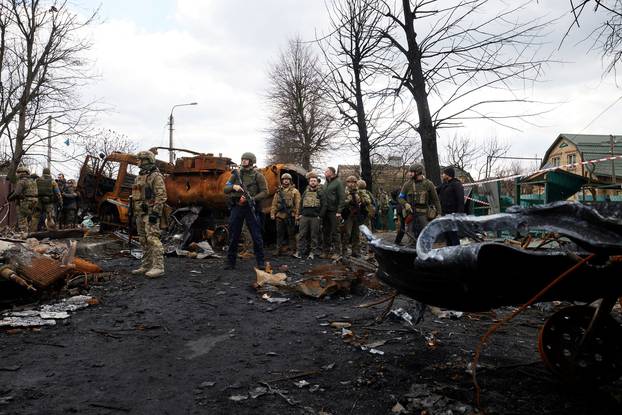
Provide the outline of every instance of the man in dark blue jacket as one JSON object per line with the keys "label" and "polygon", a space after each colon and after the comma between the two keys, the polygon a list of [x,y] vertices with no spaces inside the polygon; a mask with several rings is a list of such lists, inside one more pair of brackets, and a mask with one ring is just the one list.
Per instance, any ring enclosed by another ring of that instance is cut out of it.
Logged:
{"label": "man in dark blue jacket", "polygon": [[[464,213],[464,189],[461,181],[455,177],[455,169],[452,167],[448,167],[443,169],[441,177],[443,182],[437,189],[442,209],[443,215],[454,213]],[[456,231],[449,231],[444,233],[448,245],[452,246],[460,244],[460,240]]]}

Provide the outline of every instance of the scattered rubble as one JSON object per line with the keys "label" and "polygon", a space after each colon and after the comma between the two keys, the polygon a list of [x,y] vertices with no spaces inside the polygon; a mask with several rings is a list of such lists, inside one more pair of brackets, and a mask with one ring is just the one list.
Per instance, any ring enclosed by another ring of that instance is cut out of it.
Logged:
{"label": "scattered rubble", "polygon": [[70,317],[69,312],[73,312],[87,307],[90,305],[98,304],[98,300],[93,297],[84,295],[79,295],[64,299],[60,302],[51,304],[47,304],[33,310],[13,311],[8,311],[0,314],[0,327],[33,327],[40,326],[55,325],[57,320],[63,320]]}

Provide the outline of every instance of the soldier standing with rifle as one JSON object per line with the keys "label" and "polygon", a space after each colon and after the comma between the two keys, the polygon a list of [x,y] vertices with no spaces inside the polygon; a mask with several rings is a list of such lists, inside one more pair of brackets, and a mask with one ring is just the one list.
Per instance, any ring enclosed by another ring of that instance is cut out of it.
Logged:
{"label": "soldier standing with rifle", "polygon": [[16,200],[18,207],[18,230],[27,234],[30,232],[35,232],[37,227],[38,221],[37,209],[38,201],[38,190],[35,180],[30,177],[30,173],[26,167],[18,167],[17,172],[19,179],[13,191],[8,197],[8,201]]}
{"label": "soldier standing with rifle", "polygon": [[420,233],[423,229],[433,217],[431,213],[431,206],[436,210],[436,214],[441,215],[441,204],[435,187],[433,183],[423,175],[424,166],[418,162],[410,166],[408,174],[410,179],[404,184],[398,197],[398,202],[402,205],[404,220],[407,226],[406,234],[411,238],[411,243],[415,244]]}
{"label": "soldier standing with rifle", "polygon": [[229,223],[229,236],[230,240],[227,259],[224,269],[229,270],[235,268],[236,263],[238,246],[244,222],[246,223],[250,231],[257,263],[257,267],[261,269],[265,268],[263,244],[261,229],[255,208],[255,204],[268,196],[267,182],[264,176],[255,168],[256,158],[253,153],[247,152],[241,156],[241,169],[233,171],[231,176],[224,189],[224,193],[229,196],[229,201],[231,212]]}
{"label": "soldier standing with rifle", "polygon": [[36,179],[36,182],[38,190],[39,206],[44,223],[47,230],[57,229],[56,228],[57,204],[62,208],[62,197],[57,182],[52,177],[50,173],[50,169],[46,167],[42,172],[42,177]]}
{"label": "soldier standing with rifle", "polygon": [[288,247],[291,250],[296,251],[295,221],[298,215],[301,198],[299,191],[291,184],[292,176],[288,173],[281,174],[281,185],[273,199],[270,216],[272,220],[276,220],[277,239],[276,244],[275,255],[280,255],[282,252],[282,243],[287,237]]}
{"label": "soldier standing with rifle", "polygon": [[132,271],[132,275],[144,273],[147,278],[156,278],[164,275],[164,255],[163,248],[160,238],[160,223],[167,198],[167,194],[163,177],[157,168],[155,162],[155,155],[149,151],[141,151],[136,156],[139,160],[140,170],[132,188],[132,195],[133,215],[136,219],[136,225],[139,239],[143,252],[141,267]]}

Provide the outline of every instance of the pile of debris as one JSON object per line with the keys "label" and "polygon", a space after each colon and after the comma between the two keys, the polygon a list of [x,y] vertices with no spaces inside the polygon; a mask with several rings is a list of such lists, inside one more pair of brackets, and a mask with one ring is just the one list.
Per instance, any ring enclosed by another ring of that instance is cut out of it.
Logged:
{"label": "pile of debris", "polygon": [[256,269],[256,280],[254,287],[259,291],[264,293],[263,298],[274,303],[270,293],[289,293],[293,292],[318,299],[339,293],[349,293],[354,285],[361,284],[368,288],[378,290],[382,289],[382,285],[374,276],[375,265],[367,263],[358,266],[349,262],[318,265],[304,272],[300,278],[291,278],[285,273],[289,270],[286,265],[282,266],[276,274],[268,264],[265,271]]}
{"label": "pile of debris", "polygon": [[29,292],[35,293],[50,288],[72,276],[86,274],[99,273],[103,270],[97,265],[83,259],[76,257],[77,241],[62,242],[58,241],[40,241],[34,238],[30,238],[26,240],[0,240],[0,283],[10,282],[22,287]]}

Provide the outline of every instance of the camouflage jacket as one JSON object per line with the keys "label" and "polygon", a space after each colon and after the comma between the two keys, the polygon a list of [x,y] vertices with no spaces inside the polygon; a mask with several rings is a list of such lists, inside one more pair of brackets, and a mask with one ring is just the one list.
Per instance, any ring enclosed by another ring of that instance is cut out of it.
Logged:
{"label": "camouflage jacket", "polygon": [[[287,187],[280,186],[272,199],[271,214],[281,219],[287,219],[288,214],[287,211],[289,211],[290,216],[297,217],[299,213],[299,208],[301,200],[300,192],[291,184]],[[285,203],[285,207],[283,207],[283,199]]]}
{"label": "camouflage jacket", "polygon": [[407,203],[409,203],[415,212],[421,214],[425,214],[429,206],[434,206],[438,214],[441,215],[441,206],[439,198],[434,185],[431,181],[424,177],[422,180],[418,181],[412,179],[405,182],[398,197],[398,202],[403,206]]}
{"label": "camouflage jacket", "polygon": [[134,210],[136,215],[147,215],[153,213],[158,215],[162,215],[167,198],[166,188],[162,174],[156,168],[150,172],[141,172],[136,178],[132,188],[132,197],[135,208]]}
{"label": "camouflage jacket", "polygon": [[37,186],[35,180],[28,176],[20,177],[8,199],[10,201],[17,200],[19,201],[30,198],[30,199],[34,199],[38,197],[38,191]]}

